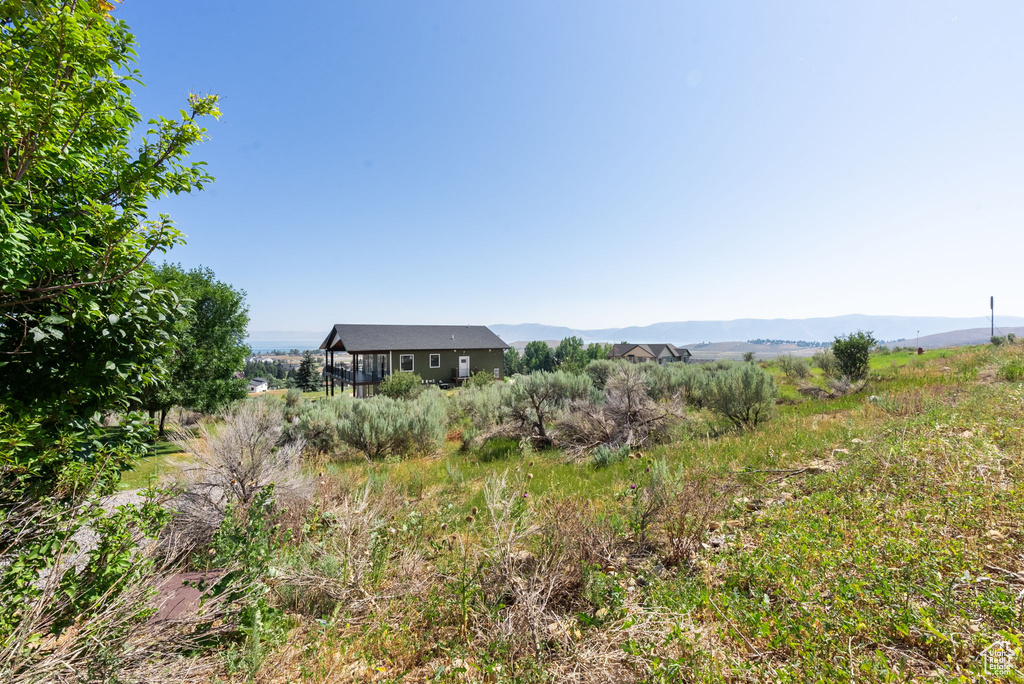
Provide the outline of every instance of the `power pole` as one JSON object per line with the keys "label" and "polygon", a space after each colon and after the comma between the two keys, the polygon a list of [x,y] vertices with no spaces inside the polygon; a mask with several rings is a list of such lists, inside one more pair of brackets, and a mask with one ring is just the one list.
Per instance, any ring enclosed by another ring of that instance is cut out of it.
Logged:
{"label": "power pole", "polygon": [[991,323],[991,329],[990,336],[994,336],[994,296],[990,296],[990,301]]}

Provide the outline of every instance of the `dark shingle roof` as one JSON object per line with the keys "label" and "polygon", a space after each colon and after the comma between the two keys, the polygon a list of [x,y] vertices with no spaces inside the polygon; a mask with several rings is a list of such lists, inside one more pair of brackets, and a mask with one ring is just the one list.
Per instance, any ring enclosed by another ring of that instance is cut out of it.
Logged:
{"label": "dark shingle roof", "polygon": [[382,325],[337,324],[321,345],[320,349],[342,350],[356,353],[378,351],[456,349],[507,349],[508,345],[485,326]]}
{"label": "dark shingle roof", "polygon": [[627,353],[631,349],[638,347],[648,352],[657,358],[667,347],[673,356],[679,357],[691,354],[688,350],[677,347],[669,343],[665,344],[643,344],[626,343],[613,345],[611,357],[620,357]]}

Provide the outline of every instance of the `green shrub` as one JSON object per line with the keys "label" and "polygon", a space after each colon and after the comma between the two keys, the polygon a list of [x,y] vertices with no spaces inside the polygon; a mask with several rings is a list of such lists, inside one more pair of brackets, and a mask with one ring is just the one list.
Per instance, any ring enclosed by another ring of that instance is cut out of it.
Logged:
{"label": "green shrub", "polygon": [[1017,337],[1014,332],[1013,334],[1012,332],[1006,335],[1007,342],[1011,344],[1015,343],[1017,339]]}
{"label": "green shrub", "polygon": [[491,374],[483,371],[479,371],[471,376],[465,383],[465,387],[472,387],[476,388],[489,386],[494,384],[495,380],[494,376]]}
{"label": "green shrub", "polygon": [[870,351],[876,342],[871,332],[858,331],[844,336],[837,336],[832,345],[831,349],[837,363],[839,373],[853,381],[859,381],[867,377]]}
{"label": "green shrub", "polygon": [[830,377],[837,377],[839,374],[839,368],[837,359],[831,349],[823,349],[815,352],[812,357],[812,364],[822,370],[825,376]]}
{"label": "green shrub", "polygon": [[334,453],[342,446],[337,431],[338,420],[348,409],[348,405],[355,400],[345,394],[338,397],[326,398],[303,404],[299,409],[294,424],[288,427],[285,434],[286,438],[302,438],[308,449],[316,453]]}
{"label": "green shrub", "polygon": [[588,363],[584,370],[587,375],[591,380],[594,386],[600,389],[603,389],[614,369],[625,362],[602,359],[598,359]]}
{"label": "green shrub", "polygon": [[664,401],[677,397],[692,403],[697,403],[702,392],[707,383],[709,375],[702,366],[677,363],[673,363],[665,366],[659,366],[655,364],[641,364],[637,366],[647,371],[646,390],[649,396],[656,401]]}
{"label": "green shrub", "polygon": [[806,359],[787,354],[788,355],[780,355],[776,360],[780,369],[790,380],[804,379],[808,377],[811,373],[810,365]]}
{"label": "green shrub", "polygon": [[1006,343],[1007,339],[1005,336],[992,336],[990,339],[992,345],[996,346],[1000,346],[1005,343]]}
{"label": "green shrub", "polygon": [[596,468],[603,468],[622,461],[629,457],[630,450],[628,446],[624,446],[617,448],[612,448],[606,445],[601,445],[592,451],[590,456],[592,465]]}
{"label": "green shrub", "polygon": [[422,388],[422,378],[418,375],[414,373],[404,372],[398,372],[390,375],[381,382],[375,390],[376,394],[395,399],[411,399],[418,395]]}
{"label": "green shrub", "polygon": [[778,392],[778,388],[771,374],[753,364],[741,364],[717,373],[713,376],[704,392],[703,401],[706,406],[726,417],[737,426],[743,428],[754,427],[770,417]]}
{"label": "green shrub", "polygon": [[414,451],[425,452],[437,447],[444,437],[446,420],[446,406],[443,398],[437,388],[430,388],[412,400],[398,400],[385,396],[378,396],[363,400],[354,400],[349,403],[337,422],[337,430],[340,441],[363,452],[369,460],[378,460],[386,456],[402,456]]}

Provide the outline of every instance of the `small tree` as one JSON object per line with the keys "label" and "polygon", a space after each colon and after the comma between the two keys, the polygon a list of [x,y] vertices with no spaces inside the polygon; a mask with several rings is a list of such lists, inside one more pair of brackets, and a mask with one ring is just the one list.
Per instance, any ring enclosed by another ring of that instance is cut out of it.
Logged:
{"label": "small tree", "polygon": [[703,393],[703,401],[706,406],[722,414],[740,428],[755,427],[769,417],[778,393],[778,388],[771,374],[754,364],[744,363],[719,371],[713,375]]}
{"label": "small tree", "polygon": [[582,372],[587,361],[582,339],[574,336],[571,336],[563,339],[555,350],[554,354],[556,366],[560,369],[573,373],[578,373]]}
{"label": "small tree", "polygon": [[995,346],[999,346],[1003,344],[1007,341],[1007,338],[1003,336],[992,336],[990,339],[991,344]]}
{"label": "small tree", "polygon": [[315,391],[321,388],[322,384],[322,378],[317,366],[316,360],[311,351],[304,352],[295,378],[296,386],[303,391]]}
{"label": "small tree", "polygon": [[755,359],[755,352],[751,351],[743,352],[743,361],[749,363],[753,362]]}
{"label": "small tree", "polygon": [[154,269],[153,278],[158,285],[174,292],[183,299],[187,314],[176,322],[177,329],[166,345],[168,372],[164,382],[146,387],[143,393],[143,403],[152,418],[159,411],[159,433],[163,434],[167,411],[175,405],[195,411],[213,413],[246,396],[245,383],[233,375],[243,368],[249,348],[244,339],[249,318],[244,293],[216,279],[212,270],[201,267],[186,271],[179,265],[163,264]]}
{"label": "small tree", "polygon": [[506,378],[523,372],[523,360],[517,349],[511,347],[504,353],[504,374]]}
{"label": "small tree", "polygon": [[611,350],[612,345],[607,343],[590,343],[585,350],[585,354],[588,361],[608,359],[607,358]]}
{"label": "small tree", "polygon": [[417,396],[422,388],[422,380],[420,376],[414,373],[406,372],[392,373],[381,383],[377,386],[376,393],[394,399],[411,399]]}
{"label": "small tree", "polygon": [[555,364],[555,359],[551,349],[546,342],[540,341],[532,341],[525,346],[523,357],[523,372],[530,373],[540,371],[544,371],[549,372],[554,370]]}
{"label": "small tree", "polygon": [[832,349],[840,374],[854,381],[862,380],[867,377],[870,351],[872,347],[877,342],[871,332],[858,331],[844,336],[837,336],[832,345]]}

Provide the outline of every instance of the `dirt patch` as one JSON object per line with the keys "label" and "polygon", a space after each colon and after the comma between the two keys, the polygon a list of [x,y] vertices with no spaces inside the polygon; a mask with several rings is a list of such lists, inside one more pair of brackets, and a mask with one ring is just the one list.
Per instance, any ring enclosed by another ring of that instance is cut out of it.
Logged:
{"label": "dirt patch", "polygon": [[[223,569],[197,572],[178,573],[169,577],[157,587],[158,595],[157,602],[159,606],[156,614],[150,618],[150,624],[175,620],[197,612],[201,604],[202,599],[216,581],[226,573]],[[202,591],[196,585],[204,586]]]}

